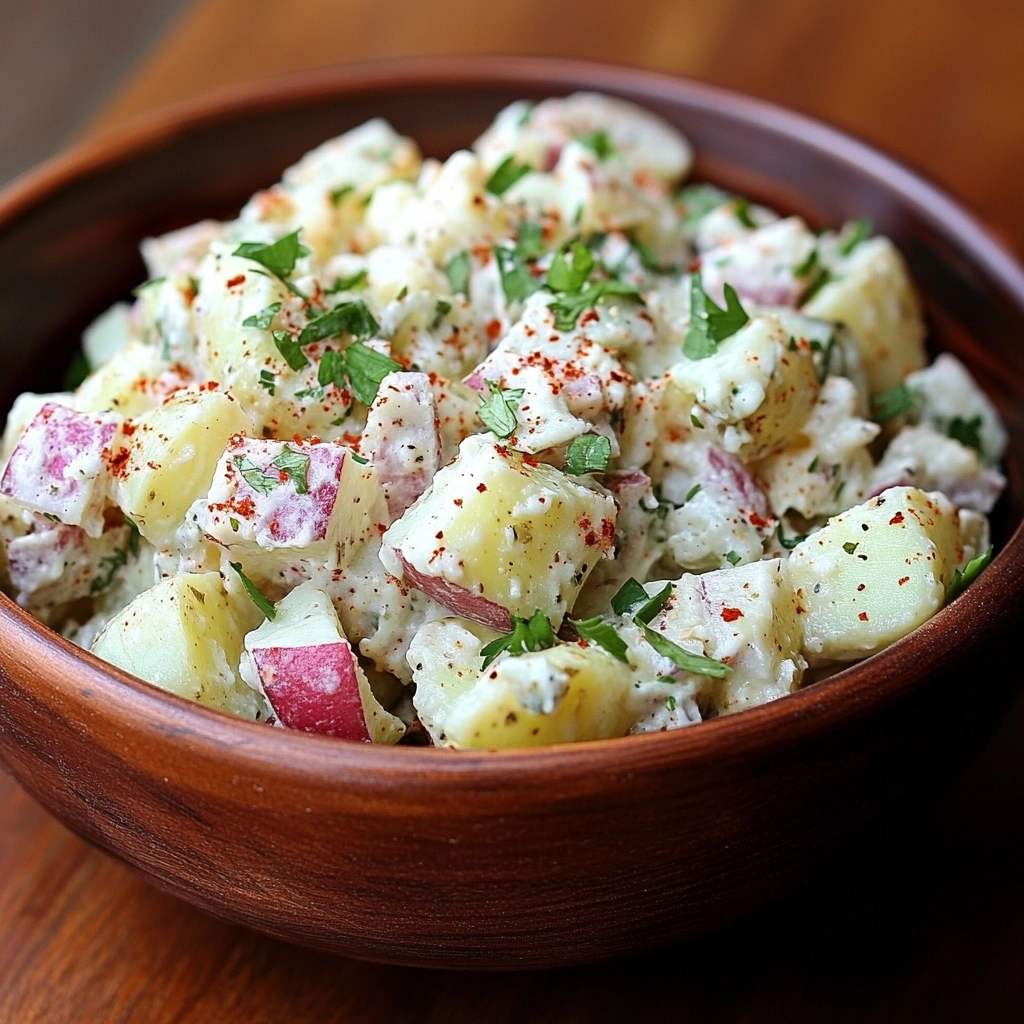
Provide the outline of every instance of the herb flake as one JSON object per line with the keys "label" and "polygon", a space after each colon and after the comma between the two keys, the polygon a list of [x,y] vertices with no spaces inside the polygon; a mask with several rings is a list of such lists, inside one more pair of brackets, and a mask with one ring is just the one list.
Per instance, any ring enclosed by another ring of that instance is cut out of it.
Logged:
{"label": "herb flake", "polygon": [[246,575],[242,569],[241,563],[229,562],[230,566],[238,576],[248,596],[259,609],[272,622],[276,616],[276,610],[273,604]]}
{"label": "herb flake", "polygon": [[603,473],[607,468],[611,455],[611,441],[603,435],[593,434],[586,434],[575,438],[569,445],[566,452],[565,473],[572,475],[581,475],[593,473]]}

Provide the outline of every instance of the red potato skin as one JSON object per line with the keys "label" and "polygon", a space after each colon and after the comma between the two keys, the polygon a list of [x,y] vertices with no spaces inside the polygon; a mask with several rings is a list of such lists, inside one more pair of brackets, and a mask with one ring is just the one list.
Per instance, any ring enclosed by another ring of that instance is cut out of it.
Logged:
{"label": "red potato skin", "polygon": [[440,577],[429,576],[415,569],[400,553],[396,551],[406,579],[428,596],[455,614],[480,623],[502,633],[509,633],[512,628],[511,614],[507,609],[490,600],[459,587]]}
{"label": "red potato skin", "polygon": [[288,728],[362,742],[371,742],[359,689],[354,656],[349,643],[338,643],[285,648],[256,648],[251,654],[268,700],[282,724]]}

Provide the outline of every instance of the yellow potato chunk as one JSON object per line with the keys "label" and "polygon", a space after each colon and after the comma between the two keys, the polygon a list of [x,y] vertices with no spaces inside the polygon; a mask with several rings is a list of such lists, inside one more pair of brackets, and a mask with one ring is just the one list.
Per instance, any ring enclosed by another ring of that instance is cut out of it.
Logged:
{"label": "yellow potato chunk", "polygon": [[240,679],[238,672],[245,634],[256,627],[263,616],[242,590],[228,592],[220,573],[189,573],[166,579],[138,596],[106,625],[91,647],[93,654],[152,684],[184,698],[250,719],[265,718],[267,709],[261,697]]}
{"label": "yellow potato chunk", "polygon": [[790,554],[789,567],[798,612],[804,629],[804,653],[813,662],[854,660],[876,653],[922,624],[943,606],[946,589],[957,565],[960,536],[959,518],[953,505],[940,492],[927,493],[912,487],[895,487],[835,518],[796,547]]}
{"label": "yellow potato chunk", "polygon": [[870,392],[875,394],[894,388],[911,372],[925,366],[926,358],[923,342],[925,331],[919,303],[903,259],[888,239],[880,237],[859,244],[844,263],[841,276],[822,287],[802,310],[805,314],[844,324],[853,335],[859,349]]}
{"label": "yellow potato chunk", "polygon": [[135,420],[112,459],[115,500],[124,512],[135,521],[141,534],[158,548],[170,546],[190,504],[209,490],[219,458],[232,435],[251,432],[251,423],[239,403],[225,394],[213,391],[191,392],[178,392],[158,407]]}
{"label": "yellow potato chunk", "polygon": [[465,620],[447,619],[430,622],[417,633],[408,655],[417,687],[414,703],[426,728],[438,745],[466,748],[500,748],[538,746],[624,736],[639,718],[631,669],[599,648],[564,644],[549,650],[500,659],[481,674],[480,635],[495,636]]}

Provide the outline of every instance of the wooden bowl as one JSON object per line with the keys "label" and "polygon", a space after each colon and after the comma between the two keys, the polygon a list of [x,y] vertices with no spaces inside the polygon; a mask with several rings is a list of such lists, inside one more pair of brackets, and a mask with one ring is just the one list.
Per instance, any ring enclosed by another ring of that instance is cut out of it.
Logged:
{"label": "wooden bowl", "polygon": [[876,151],[806,118],[704,86],[636,71],[534,59],[466,58],[404,61],[345,68],[249,88],[158,115],[106,140],[79,148],[12,185],[0,197],[0,347],[6,367],[1,402],[27,386],[50,387],[88,319],[143,278],[137,240],[204,216],[227,216],[312,145],[379,114],[439,157],[469,142],[506,102],[594,88],[639,102],[683,129],[700,154],[696,174],[823,225],[865,214],[904,251],[925,300],[936,346],[954,351],[972,368],[997,403],[1010,429],[1009,490],[994,524],[1003,549],[969,592],[903,641],[838,676],[766,706],[682,731],[528,751],[457,753],[429,748],[372,747],[266,728],[208,711],[134,680],[62,640],[6,599],[0,600],[0,751],[23,786],[73,830],[120,858],[160,887],[222,917],[307,946],[392,963],[467,968],[526,968],[586,962],[654,947],[717,928],[782,896],[871,823],[898,819],[953,773],[989,730],[1019,672],[1019,649],[1009,640],[1022,621],[1024,542],[1018,529],[1024,500],[1024,273],[956,203]]}

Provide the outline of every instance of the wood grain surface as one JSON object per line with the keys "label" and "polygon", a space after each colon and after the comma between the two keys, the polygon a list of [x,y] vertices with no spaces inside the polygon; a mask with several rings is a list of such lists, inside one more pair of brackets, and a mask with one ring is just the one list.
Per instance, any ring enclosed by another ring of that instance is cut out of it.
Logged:
{"label": "wood grain surface", "polygon": [[[1024,1018],[1024,700],[1020,700],[981,758],[942,804],[894,838],[885,855],[868,860],[854,852],[835,868],[831,880],[720,936],[639,960],[531,975],[460,975],[375,966],[309,953],[213,920],[148,887],[120,865],[69,834],[0,773],[0,1022],[59,1022],[503,1021],[1009,1021]],[[883,0],[701,3],[653,0],[629,8],[601,0],[555,4],[531,0],[506,4],[393,0],[372,2],[214,0],[196,5],[170,30],[137,76],[90,128],[95,133],[159,104],[226,84],[341,60],[420,52],[528,52],[603,59],[689,74],[806,110],[879,143],[960,195],[1019,251],[1024,253],[1024,3],[981,0],[972,4]],[[985,700],[982,671],[964,681],[964,701]]]}

